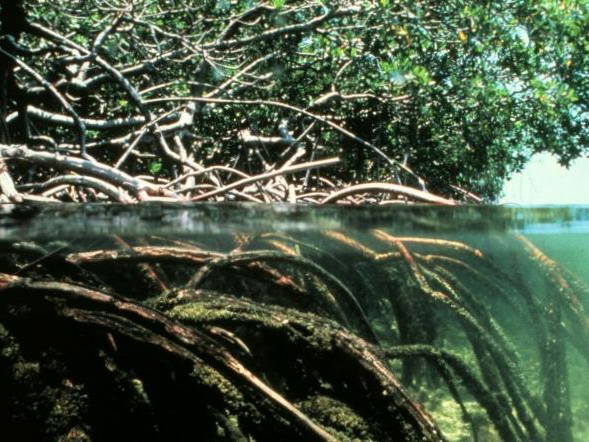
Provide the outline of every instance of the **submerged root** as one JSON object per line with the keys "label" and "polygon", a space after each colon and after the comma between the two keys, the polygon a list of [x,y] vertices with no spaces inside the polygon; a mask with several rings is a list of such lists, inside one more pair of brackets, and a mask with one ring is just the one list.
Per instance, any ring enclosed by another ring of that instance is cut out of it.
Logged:
{"label": "submerged root", "polygon": [[[146,407],[155,417],[164,405],[159,399],[170,401],[170,396],[161,388],[172,388],[178,396],[167,405],[172,409],[183,408],[199,397],[206,397],[207,407],[200,411],[211,419],[205,430],[210,437],[222,430],[227,436],[249,435],[257,440],[267,440],[270,427],[274,437],[291,437],[295,435],[302,440],[339,441],[338,435],[345,438],[366,437],[375,440],[388,440],[389,435],[396,435],[404,440],[441,440],[434,424],[407,396],[384,362],[370,345],[338,326],[311,315],[257,304],[233,298],[199,296],[197,302],[165,304],[162,300],[158,306],[165,314],[134,302],[72,284],[34,281],[9,275],[0,275],[0,319],[24,351],[38,344],[23,325],[23,319],[34,320],[41,317],[46,328],[42,341],[62,351],[66,366],[80,363],[64,346],[84,348],[85,342],[100,350],[103,367],[110,358],[127,377],[136,375],[145,393]],[[247,363],[242,363],[218,336],[219,329],[235,334],[253,351]],[[349,410],[341,423],[333,422],[333,414],[323,409],[314,409],[312,403],[325,404],[318,397],[328,397],[340,410]],[[165,439],[171,421],[158,422],[156,417],[152,431]],[[78,384],[83,391],[97,391],[101,387],[89,384],[92,380],[84,377]],[[359,422],[353,431],[363,431],[363,435],[345,434],[347,419]],[[277,350],[283,355],[280,363],[272,362]],[[325,361],[337,361],[338,370],[333,370]],[[81,400],[79,406],[88,408],[89,404]],[[82,358],[97,357],[83,353]],[[257,370],[258,377],[246,364]],[[89,432],[105,430],[89,428]],[[175,425],[187,425],[180,420]]]}
{"label": "submerged root", "polygon": [[[0,400],[0,424],[40,439],[180,439],[196,430],[206,440],[262,441],[275,439],[326,440],[444,440],[433,419],[410,396],[425,392],[425,403],[434,406],[441,386],[447,385],[442,395],[455,403],[454,417],[470,425],[472,441],[494,436],[506,441],[571,441],[574,416],[568,384],[568,342],[589,360],[586,349],[588,322],[582,303],[587,297],[582,285],[527,241],[515,259],[525,260],[527,272],[537,272],[545,286],[528,286],[530,277],[500,266],[489,253],[465,243],[443,239],[396,236],[380,229],[360,238],[327,229],[316,233],[322,242],[276,234],[236,236],[217,249],[203,244],[160,238],[150,244],[113,237],[97,251],[76,250],[65,244],[12,243],[0,260],[0,386],[6,393]],[[515,332],[498,312],[498,307],[516,310],[520,328]],[[538,369],[524,365],[522,352],[537,352]],[[98,415],[118,424],[107,427]]]}

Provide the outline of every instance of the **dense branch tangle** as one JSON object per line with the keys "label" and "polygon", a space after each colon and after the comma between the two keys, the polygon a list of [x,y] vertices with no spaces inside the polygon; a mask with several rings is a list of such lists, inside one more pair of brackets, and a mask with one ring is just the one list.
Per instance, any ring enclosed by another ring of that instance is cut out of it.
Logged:
{"label": "dense branch tangle", "polygon": [[[447,204],[452,202],[426,192],[427,181],[416,175],[398,153],[391,154],[376,138],[347,129],[347,106],[377,105],[386,113],[397,112],[408,98],[388,84],[351,90],[349,82],[365,65],[370,53],[339,62],[330,49],[333,44],[352,45],[352,41],[339,41],[338,30],[353,21],[370,21],[378,11],[377,5],[358,7],[351,1],[327,6],[319,3],[295,2],[280,6],[258,4],[248,9],[225,2],[195,3],[195,7],[147,0],[132,3],[116,2],[108,8],[97,2],[70,2],[66,5],[47,5],[34,11],[44,10],[48,18],[67,14],[69,20],[47,25],[44,15],[29,15],[19,34],[2,35],[2,56],[12,63],[17,88],[4,88],[2,152],[10,169],[3,173],[2,200],[87,201],[113,201],[128,202],[155,199],[188,200],[228,200],[310,202],[334,201],[348,203],[426,201]],[[376,177],[389,181],[363,189],[351,189],[343,198],[337,193],[351,181],[370,178],[350,175],[360,164],[349,163],[359,150]],[[302,104],[296,90],[298,79],[308,83],[316,68],[335,63],[338,69],[328,91],[316,84],[301,85],[308,96]],[[336,178],[325,182],[320,174]]]}
{"label": "dense branch tangle", "polygon": [[[291,424],[302,437],[389,440],[402,430],[391,427],[397,418],[408,424],[403,441],[418,435],[432,441],[441,437],[431,417],[408,398],[418,396],[434,418],[443,418],[442,432],[479,441],[491,436],[505,441],[570,440],[574,419],[581,419],[567,389],[568,358],[588,359],[587,289],[526,239],[496,237],[476,244],[440,237],[399,236],[381,228],[370,232],[354,233],[330,230],[294,235],[266,233],[186,240],[159,238],[110,238],[98,249],[87,250],[72,244],[14,243],[7,246],[0,274],[0,322],[27,346],[26,333],[20,328],[30,314],[56,322],[48,330],[77,330],[88,339],[96,340],[122,371],[135,369],[156,410],[159,393],[151,372],[133,368],[133,362],[150,367],[154,359],[170,360],[182,388],[210,398],[212,407],[202,412],[236,440],[249,435],[263,441],[268,424],[286,432]],[[521,268],[526,270],[525,280],[516,272]],[[132,349],[149,347],[147,354]],[[254,410],[248,404],[263,400]],[[523,240],[525,248],[512,247]]]}

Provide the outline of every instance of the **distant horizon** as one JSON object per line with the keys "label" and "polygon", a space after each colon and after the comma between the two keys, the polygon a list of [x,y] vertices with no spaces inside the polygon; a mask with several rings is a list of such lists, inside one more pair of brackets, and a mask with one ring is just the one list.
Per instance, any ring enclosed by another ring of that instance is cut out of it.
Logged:
{"label": "distant horizon", "polygon": [[505,185],[503,190],[504,194],[497,203],[505,205],[513,204],[518,205],[564,205],[589,204],[589,157],[581,158],[574,161],[568,169],[558,164],[556,156],[548,153],[535,154],[530,161],[522,171],[514,175]]}

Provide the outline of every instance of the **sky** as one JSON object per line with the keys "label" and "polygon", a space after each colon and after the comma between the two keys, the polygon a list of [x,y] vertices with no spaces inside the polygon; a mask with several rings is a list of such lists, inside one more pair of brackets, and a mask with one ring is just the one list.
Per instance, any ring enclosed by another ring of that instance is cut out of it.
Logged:
{"label": "sky", "polygon": [[504,188],[504,195],[498,203],[502,204],[529,205],[547,205],[584,204],[589,205],[589,158],[578,159],[567,169],[559,165],[555,157],[551,154],[543,153],[534,155],[523,171],[513,176],[511,180],[507,182]]}

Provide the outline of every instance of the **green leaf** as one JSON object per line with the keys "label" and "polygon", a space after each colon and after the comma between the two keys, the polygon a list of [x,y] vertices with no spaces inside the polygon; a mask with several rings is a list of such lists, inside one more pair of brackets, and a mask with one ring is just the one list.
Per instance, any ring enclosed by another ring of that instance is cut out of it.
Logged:
{"label": "green leaf", "polygon": [[180,96],[183,96],[190,95],[190,89],[189,85],[185,82],[179,82],[175,84],[174,84],[171,89],[172,89],[174,93]]}
{"label": "green leaf", "polygon": [[156,175],[162,170],[162,162],[158,160],[156,161],[152,161],[149,165],[149,170],[151,174]]}
{"label": "green leaf", "polygon": [[273,6],[277,9],[281,9],[284,5],[285,4],[285,0],[273,0],[272,2]]}

